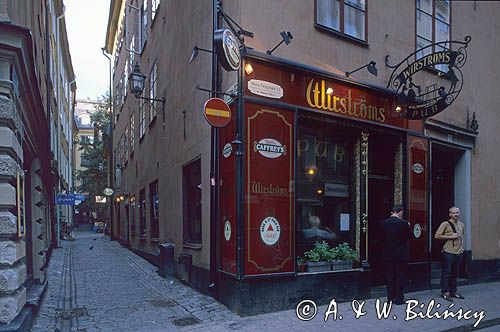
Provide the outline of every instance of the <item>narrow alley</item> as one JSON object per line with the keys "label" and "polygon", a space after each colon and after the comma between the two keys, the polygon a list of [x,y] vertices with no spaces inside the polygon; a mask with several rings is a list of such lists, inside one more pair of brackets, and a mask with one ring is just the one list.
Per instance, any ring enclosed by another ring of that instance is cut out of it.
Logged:
{"label": "narrow alley", "polygon": [[[93,232],[75,231],[76,241],[62,241],[62,248],[54,250],[49,267],[49,281],[48,288],[32,331],[110,331],[284,331],[323,330],[350,331],[354,328],[359,331],[469,331],[478,319],[434,318],[414,318],[406,321],[408,306],[393,306],[391,313],[398,318],[378,319],[375,313],[375,299],[367,300],[362,308],[367,314],[356,319],[352,303],[337,303],[337,315],[331,314],[325,323],[326,305],[318,306],[315,317],[307,321],[298,320],[295,309],[248,317],[240,317],[211,297],[201,294],[174,278],[162,278],[157,274],[156,267],[106,236]],[[443,313],[445,309],[455,312],[460,308],[474,312],[484,311],[479,327],[495,329],[500,322],[500,307],[497,302],[500,295],[500,282],[494,282],[460,287],[466,299],[451,306],[439,297],[439,290],[426,291],[408,294],[407,299],[414,299],[428,306],[433,299],[442,306],[428,311]],[[425,314],[427,307],[420,311]]]}

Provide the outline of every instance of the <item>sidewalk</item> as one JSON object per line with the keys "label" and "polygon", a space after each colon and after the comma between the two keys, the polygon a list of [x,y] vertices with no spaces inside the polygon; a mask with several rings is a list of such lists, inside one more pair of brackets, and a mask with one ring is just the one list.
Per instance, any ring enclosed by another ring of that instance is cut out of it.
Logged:
{"label": "sidewalk", "polygon": [[[471,326],[480,319],[479,328],[486,327],[485,332],[500,331],[500,282],[473,285],[460,287],[460,293],[465,296],[466,300],[456,300],[453,305],[441,299],[439,289],[407,294],[406,299],[418,301],[418,305],[411,301],[407,305],[393,306],[387,319],[376,317],[376,298],[354,304],[361,316],[356,319],[351,303],[331,303],[332,314],[324,321],[328,306],[319,306],[314,317],[307,322],[297,318],[296,309],[248,317],[240,317],[212,298],[199,293],[174,278],[161,278],[156,271],[156,267],[101,234],[77,231],[73,233],[77,241],[63,241],[63,248],[54,250],[49,267],[49,284],[44,300],[34,324],[32,331],[224,331],[354,331],[449,331],[469,331]],[[314,307],[305,303],[298,312],[307,319],[311,318]],[[446,311],[457,313],[457,317],[441,317]],[[434,299],[434,308],[428,310]],[[461,320],[456,319],[461,311]]]}

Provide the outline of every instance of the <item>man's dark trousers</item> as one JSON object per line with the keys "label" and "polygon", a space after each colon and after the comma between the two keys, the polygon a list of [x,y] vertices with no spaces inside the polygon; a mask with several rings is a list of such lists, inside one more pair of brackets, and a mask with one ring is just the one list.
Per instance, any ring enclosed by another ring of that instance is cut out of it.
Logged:
{"label": "man's dark trousers", "polygon": [[441,290],[442,294],[448,292],[452,295],[456,294],[457,288],[457,278],[460,265],[462,258],[462,254],[453,254],[446,252],[442,252],[442,263]]}
{"label": "man's dark trousers", "polygon": [[402,304],[404,301],[404,295],[403,290],[404,290],[407,266],[407,261],[386,261],[385,264],[386,283],[387,291],[388,301],[392,301],[397,304]]}

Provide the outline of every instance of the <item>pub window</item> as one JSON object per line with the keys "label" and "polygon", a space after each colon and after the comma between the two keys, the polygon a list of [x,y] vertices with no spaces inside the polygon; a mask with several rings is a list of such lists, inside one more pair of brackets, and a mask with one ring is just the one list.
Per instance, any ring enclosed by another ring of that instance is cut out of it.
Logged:
{"label": "pub window", "polygon": [[150,235],[152,239],[159,239],[159,207],[158,184],[158,179],[149,185],[150,221]]}
{"label": "pub window", "polygon": [[342,243],[348,243],[352,249],[356,249],[355,183],[354,144],[357,136],[354,130],[344,129],[337,127],[333,131],[331,127],[320,124],[318,120],[300,117],[299,122],[299,132],[297,144],[297,202],[296,217],[297,239],[297,256],[303,256],[304,252],[311,249],[315,242],[326,241],[332,248]]}
{"label": "pub window", "polygon": [[145,238],[146,234],[146,204],[145,189],[142,189],[139,194],[139,226],[140,236],[141,238]]}
{"label": "pub window", "polygon": [[[417,50],[435,43],[450,41],[450,0],[416,0],[416,48]],[[447,43],[441,46],[433,46],[421,51],[416,54],[417,59],[421,58],[431,53],[448,50],[451,44]],[[443,64],[435,65],[435,69],[445,72],[447,72],[447,65]]]}
{"label": "pub window", "polygon": [[150,118],[149,116],[150,123],[155,119],[157,112],[157,103],[152,100],[157,98],[157,62],[155,61],[151,70],[150,75],[150,87],[149,85],[150,99],[151,99],[149,112]]}
{"label": "pub window", "polygon": [[316,0],[316,26],[335,32],[348,37],[357,39],[362,41],[366,41],[366,29],[367,15],[366,11],[365,0]]}
{"label": "pub window", "polygon": [[202,235],[201,210],[201,159],[199,158],[183,167],[183,204],[184,242],[192,244],[201,244]]}

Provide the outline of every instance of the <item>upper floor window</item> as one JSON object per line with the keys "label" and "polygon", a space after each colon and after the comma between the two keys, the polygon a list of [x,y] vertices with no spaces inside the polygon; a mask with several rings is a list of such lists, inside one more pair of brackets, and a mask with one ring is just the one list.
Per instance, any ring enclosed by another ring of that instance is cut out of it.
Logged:
{"label": "upper floor window", "polygon": [[[416,0],[416,48],[417,50],[435,43],[450,41],[450,0]],[[428,54],[445,50],[450,48],[449,42],[440,46],[430,47],[417,53],[416,57],[421,58]],[[447,65],[438,65],[434,68],[446,72]]]}
{"label": "upper floor window", "polygon": [[147,31],[146,26],[147,28],[148,13],[148,9],[147,4],[148,0],[143,0],[143,2],[141,8],[140,26],[141,40],[142,44],[141,51],[147,39]]}
{"label": "upper floor window", "polygon": [[133,112],[131,112],[130,123],[130,152],[131,154],[134,152],[135,140],[135,130],[136,132],[135,125],[135,113]]}
{"label": "upper floor window", "polygon": [[154,20],[159,6],[160,4],[160,0],[152,0],[152,21]]}
{"label": "upper floor window", "polygon": [[366,41],[366,21],[367,23],[365,0],[316,0],[316,24],[321,27],[329,29],[346,36],[354,38],[359,40]]}
{"label": "upper floor window", "polygon": [[[145,135],[146,121],[146,106],[145,108],[146,102],[143,100],[145,99],[139,99],[139,140]],[[144,93],[141,95],[144,96]]]}
{"label": "upper floor window", "polygon": [[[157,97],[157,62],[155,61],[151,70],[150,75],[150,84],[149,89],[150,95],[150,99],[156,99]],[[150,111],[150,115],[149,119],[151,123],[154,119],[157,113],[156,104],[158,104],[154,101],[151,101],[150,108],[149,113]]]}

